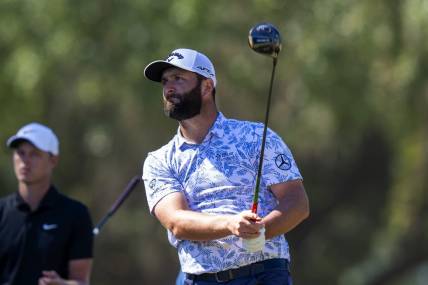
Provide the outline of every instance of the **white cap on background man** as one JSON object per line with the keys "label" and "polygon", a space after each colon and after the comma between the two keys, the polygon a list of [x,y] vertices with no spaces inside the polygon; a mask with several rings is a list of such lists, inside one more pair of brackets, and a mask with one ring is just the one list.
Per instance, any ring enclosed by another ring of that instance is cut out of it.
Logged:
{"label": "white cap on background man", "polygon": [[19,141],[24,140],[29,142],[42,151],[50,153],[54,155],[59,155],[59,142],[57,137],[51,129],[44,125],[34,122],[24,126],[18,130],[18,132],[7,140],[7,146],[14,149]]}

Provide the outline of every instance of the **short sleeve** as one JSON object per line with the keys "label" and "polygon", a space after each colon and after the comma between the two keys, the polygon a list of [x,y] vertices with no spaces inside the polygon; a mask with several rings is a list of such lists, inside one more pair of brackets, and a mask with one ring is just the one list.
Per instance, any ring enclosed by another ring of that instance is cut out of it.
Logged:
{"label": "short sleeve", "polygon": [[283,140],[274,132],[272,130],[268,129],[267,137],[266,141],[264,157],[263,168],[262,172],[264,180],[267,186],[298,179],[302,179],[300,172],[296,163],[290,150]]}
{"label": "short sleeve", "polygon": [[144,182],[149,209],[152,214],[154,208],[159,201],[166,196],[172,193],[182,191],[182,186],[179,182],[175,176],[171,171],[165,161],[159,159],[153,155],[149,153],[149,154],[144,163],[143,169],[143,173],[142,177]]}
{"label": "short sleeve", "polygon": [[69,260],[77,259],[88,258],[93,258],[93,235],[92,230],[93,224],[87,207],[79,203],[77,208],[75,210],[75,217],[73,222],[73,226],[71,236],[69,250]]}

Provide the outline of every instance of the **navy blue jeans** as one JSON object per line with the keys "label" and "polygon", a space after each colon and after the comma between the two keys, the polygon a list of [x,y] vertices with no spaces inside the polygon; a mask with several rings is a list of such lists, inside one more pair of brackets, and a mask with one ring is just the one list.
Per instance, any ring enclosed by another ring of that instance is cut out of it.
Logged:
{"label": "navy blue jeans", "polygon": [[292,282],[290,274],[287,268],[276,268],[272,269],[266,269],[260,273],[244,277],[231,280],[227,282],[206,281],[198,280],[192,280],[187,278],[186,274],[184,274],[184,285],[213,285],[217,284],[228,285],[292,285]]}

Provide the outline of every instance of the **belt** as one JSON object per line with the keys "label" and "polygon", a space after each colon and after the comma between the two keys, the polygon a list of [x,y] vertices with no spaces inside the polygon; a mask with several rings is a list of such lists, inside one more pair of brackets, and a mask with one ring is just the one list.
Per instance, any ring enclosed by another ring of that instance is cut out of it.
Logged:
{"label": "belt", "polygon": [[199,275],[186,273],[186,278],[192,280],[198,281],[218,282],[220,283],[227,282],[234,279],[246,277],[261,273],[265,271],[265,269],[275,269],[279,268],[284,269],[288,269],[288,260],[286,259],[274,258],[276,259],[270,259],[254,263],[240,267],[235,269],[231,269],[214,273],[204,273]]}

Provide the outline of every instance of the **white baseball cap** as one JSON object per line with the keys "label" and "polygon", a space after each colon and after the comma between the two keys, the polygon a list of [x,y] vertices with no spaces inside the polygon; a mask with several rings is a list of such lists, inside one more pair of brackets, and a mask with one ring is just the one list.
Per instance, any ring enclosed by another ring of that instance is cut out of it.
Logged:
{"label": "white baseball cap", "polygon": [[172,67],[176,67],[193,72],[197,73],[201,75],[206,78],[212,79],[215,87],[216,85],[216,81],[215,70],[213,65],[209,58],[203,54],[197,51],[190,49],[181,48],[175,50],[171,52],[165,60],[158,60],[154,61],[147,65],[144,71],[145,77],[151,80],[156,81],[160,83],[163,72],[168,68]]}
{"label": "white baseball cap", "polygon": [[59,155],[59,142],[57,137],[51,129],[44,125],[34,122],[24,126],[18,130],[18,132],[7,140],[7,146],[11,148],[16,147],[16,143],[21,140],[25,140],[29,142],[39,149],[45,152],[48,152],[54,155]]}

